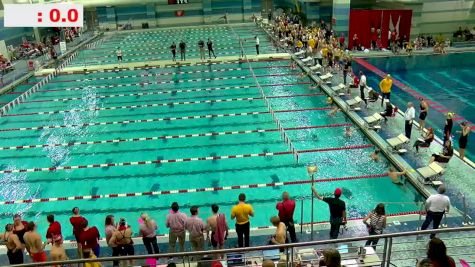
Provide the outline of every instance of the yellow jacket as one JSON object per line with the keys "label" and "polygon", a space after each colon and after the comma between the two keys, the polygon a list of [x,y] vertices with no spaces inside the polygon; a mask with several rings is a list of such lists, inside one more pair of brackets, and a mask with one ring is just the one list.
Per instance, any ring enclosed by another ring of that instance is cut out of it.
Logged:
{"label": "yellow jacket", "polygon": [[380,82],[379,86],[381,90],[382,93],[389,93],[391,92],[392,82],[393,84],[392,79],[388,78],[385,78]]}
{"label": "yellow jacket", "polygon": [[310,39],[308,42],[308,46],[312,47],[310,48],[315,48],[315,43],[316,45],[315,39],[311,38]]}

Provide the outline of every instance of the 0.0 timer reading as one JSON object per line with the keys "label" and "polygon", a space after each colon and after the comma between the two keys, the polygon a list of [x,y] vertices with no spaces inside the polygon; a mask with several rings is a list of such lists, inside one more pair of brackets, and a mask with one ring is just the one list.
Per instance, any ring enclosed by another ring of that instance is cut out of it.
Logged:
{"label": "0.0 timer reading", "polygon": [[[4,4],[4,26],[7,27],[83,27],[84,9],[82,4],[70,3],[57,3],[53,4]],[[18,14],[22,14],[22,16],[18,16]]]}
{"label": "0.0 timer reading", "polygon": [[[64,14],[62,18],[61,14],[61,10],[57,9],[54,8],[49,11],[49,20],[52,22],[70,22],[72,23],[77,22],[78,18],[79,18],[79,14],[77,9],[69,9],[66,14]],[[37,13],[38,21],[39,23],[43,22],[43,12],[39,12]]]}

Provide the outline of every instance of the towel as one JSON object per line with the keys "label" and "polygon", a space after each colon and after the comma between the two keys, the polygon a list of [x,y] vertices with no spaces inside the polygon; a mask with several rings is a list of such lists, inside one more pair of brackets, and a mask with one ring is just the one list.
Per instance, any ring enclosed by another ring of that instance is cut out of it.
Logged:
{"label": "towel", "polygon": [[224,245],[224,241],[226,236],[227,229],[228,231],[227,226],[225,216],[224,214],[218,214],[216,219],[217,221],[217,225],[216,230],[214,235],[214,239],[217,244],[221,246]]}

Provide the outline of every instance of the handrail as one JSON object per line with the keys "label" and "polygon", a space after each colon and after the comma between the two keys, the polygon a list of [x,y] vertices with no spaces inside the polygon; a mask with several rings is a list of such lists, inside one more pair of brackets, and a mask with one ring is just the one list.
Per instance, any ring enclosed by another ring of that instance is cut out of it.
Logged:
{"label": "handrail", "polygon": [[[178,253],[149,254],[145,255],[124,256],[114,257],[104,257],[93,259],[80,259],[61,261],[53,261],[45,263],[41,263],[42,266],[71,264],[91,262],[108,262],[118,260],[144,260],[150,258],[168,258],[194,256],[198,256],[233,253],[241,253],[255,251],[282,249],[292,249],[296,248],[341,243],[359,241],[367,241],[368,235],[363,237],[356,237],[336,239],[304,242],[278,245],[270,245],[242,248],[237,248],[216,250],[204,251],[198,251]],[[471,226],[469,227],[461,227],[432,230],[415,231],[394,233],[377,235],[372,235],[371,238],[390,238],[414,236],[432,234],[432,233],[436,234],[458,232],[462,232],[475,231],[475,226]],[[21,267],[37,267],[39,263],[29,263],[27,264],[14,265]]]}

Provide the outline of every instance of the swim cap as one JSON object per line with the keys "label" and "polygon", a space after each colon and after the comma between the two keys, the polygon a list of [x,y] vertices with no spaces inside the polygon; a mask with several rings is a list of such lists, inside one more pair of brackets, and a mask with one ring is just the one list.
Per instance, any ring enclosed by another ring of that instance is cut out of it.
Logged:
{"label": "swim cap", "polygon": [[336,188],[334,192],[335,197],[340,197],[342,193],[342,189],[340,188]]}
{"label": "swim cap", "polygon": [[447,115],[448,118],[453,118],[455,115],[456,114],[452,112],[448,112]]}

